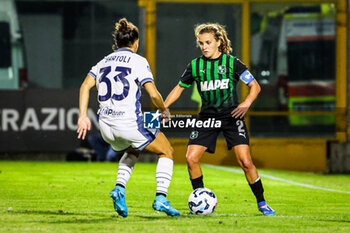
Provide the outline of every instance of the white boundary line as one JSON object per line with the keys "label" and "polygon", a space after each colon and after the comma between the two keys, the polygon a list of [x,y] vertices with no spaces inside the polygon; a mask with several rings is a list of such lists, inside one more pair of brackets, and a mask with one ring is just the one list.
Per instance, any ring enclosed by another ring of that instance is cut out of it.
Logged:
{"label": "white boundary line", "polygon": [[[274,180],[291,184],[303,187],[314,189],[326,191],[342,193],[350,194],[350,191],[346,191],[331,189],[327,188],[319,187],[312,185],[296,182],[273,176],[269,175],[265,175],[259,172],[260,174],[259,176],[273,180]],[[221,166],[205,164],[204,166],[207,167],[218,170],[222,170],[234,173],[243,174],[245,173],[240,169],[232,168]]]}
{"label": "white boundary line", "polygon": [[[127,220],[129,218],[123,218],[116,213],[117,212],[95,212],[97,211],[89,212],[74,212],[66,211],[68,212],[63,211],[65,212],[60,213],[60,215],[77,215],[77,216],[94,214],[95,215],[105,215],[114,216],[119,218],[119,220],[123,219]],[[150,213],[150,212],[144,213],[146,212],[131,212],[133,211],[129,212],[128,213],[129,216],[137,217],[150,216],[158,216],[166,218],[167,217],[169,218],[166,214],[161,212],[155,211]],[[338,219],[337,217],[333,216],[327,216],[323,217],[317,216],[295,216],[275,215],[277,216],[273,216],[273,218],[307,218],[316,219],[314,218],[321,219]],[[262,215],[256,215],[236,214],[232,213],[222,214],[214,213],[210,215],[207,216],[218,217],[265,217]],[[10,211],[2,210],[4,211],[0,211],[1,214],[25,214],[30,213],[30,211],[20,210]],[[202,215],[195,215],[187,213],[181,213],[180,217],[196,217],[200,218],[204,216]],[[59,213],[53,210],[51,214],[53,214],[57,215]]]}

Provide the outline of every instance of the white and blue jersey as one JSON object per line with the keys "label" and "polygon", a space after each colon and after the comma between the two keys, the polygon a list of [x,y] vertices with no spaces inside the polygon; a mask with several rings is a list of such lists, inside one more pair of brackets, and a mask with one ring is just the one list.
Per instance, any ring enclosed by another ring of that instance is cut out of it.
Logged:
{"label": "white and blue jersey", "polygon": [[141,95],[141,87],[148,82],[153,82],[153,76],[148,63],[145,58],[128,49],[120,49],[110,54],[103,59],[90,69],[89,75],[95,79],[98,92],[99,110],[99,121],[102,135],[106,141],[112,145],[115,150],[119,151],[125,149],[131,145],[135,148],[141,150],[152,141],[153,141],[157,132],[155,134],[143,128],[143,122],[141,109],[141,105],[139,99]]}

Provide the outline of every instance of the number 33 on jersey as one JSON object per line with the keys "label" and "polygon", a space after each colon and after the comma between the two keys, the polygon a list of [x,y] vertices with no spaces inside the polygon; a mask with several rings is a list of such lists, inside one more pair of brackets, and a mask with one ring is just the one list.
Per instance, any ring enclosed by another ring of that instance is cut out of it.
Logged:
{"label": "number 33 on jersey", "polygon": [[146,59],[134,53],[128,49],[119,49],[115,52],[111,53],[91,68],[89,75],[93,77],[96,81],[96,85],[98,92],[98,99],[100,106],[99,113],[101,117],[114,119],[116,118],[124,120],[130,120],[134,121],[138,119],[142,116],[141,109],[141,105],[139,101],[141,94],[140,87],[147,82],[153,82],[153,76],[149,67],[149,65]]}

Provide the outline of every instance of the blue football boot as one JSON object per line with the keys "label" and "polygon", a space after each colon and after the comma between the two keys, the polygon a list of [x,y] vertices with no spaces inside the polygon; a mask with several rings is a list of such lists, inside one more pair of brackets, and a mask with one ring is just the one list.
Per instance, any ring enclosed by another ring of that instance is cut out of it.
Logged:
{"label": "blue football boot", "polygon": [[174,216],[178,216],[180,215],[179,211],[178,211],[171,206],[169,201],[167,200],[165,196],[161,195],[157,195],[155,199],[153,205],[153,209],[159,211],[165,212],[167,215]]}
{"label": "blue football boot", "polygon": [[110,196],[113,202],[114,206],[114,208],[119,215],[123,217],[127,217],[128,213],[127,212],[127,208],[125,200],[125,188],[124,188],[120,186],[117,186],[110,192]]}
{"label": "blue football boot", "polygon": [[263,215],[268,216],[273,216],[275,215],[275,211],[264,201],[260,202],[258,204],[259,211],[263,213]]}

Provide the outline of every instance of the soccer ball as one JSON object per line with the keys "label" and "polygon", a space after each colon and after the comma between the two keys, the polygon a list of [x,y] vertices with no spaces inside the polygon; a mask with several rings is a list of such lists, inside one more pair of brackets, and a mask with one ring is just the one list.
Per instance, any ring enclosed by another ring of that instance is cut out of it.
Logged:
{"label": "soccer ball", "polygon": [[216,196],[213,191],[207,188],[198,188],[191,193],[188,199],[188,204],[190,211],[191,214],[202,215],[208,215],[212,213],[213,213],[216,208],[217,204],[217,200]]}

